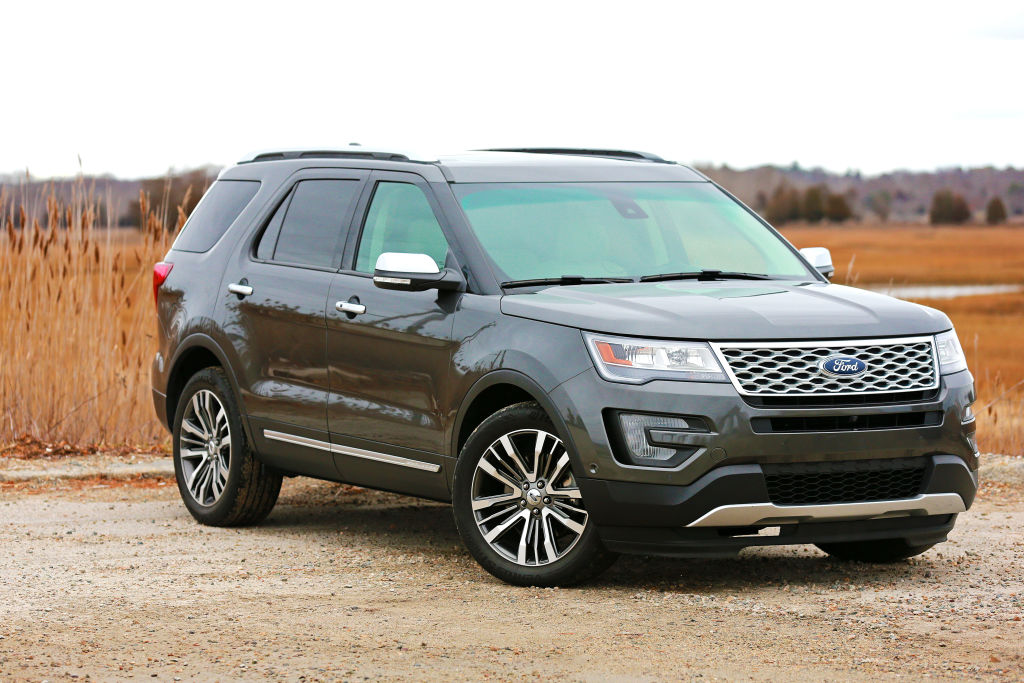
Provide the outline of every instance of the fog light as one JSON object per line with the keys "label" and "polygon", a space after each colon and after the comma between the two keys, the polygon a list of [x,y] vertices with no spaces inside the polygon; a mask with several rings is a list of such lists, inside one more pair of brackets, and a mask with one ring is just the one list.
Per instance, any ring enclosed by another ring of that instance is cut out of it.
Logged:
{"label": "fog light", "polygon": [[967,423],[973,421],[975,418],[973,411],[972,405],[969,405],[964,408],[962,418],[962,423]]}
{"label": "fog light", "polygon": [[[650,435],[652,431],[660,432],[662,436],[658,441],[671,443],[673,436],[682,431],[687,432],[695,431],[695,425],[686,419],[674,417],[650,415],[621,413],[619,419],[625,443],[633,459],[639,464],[646,462],[656,465],[672,459],[679,452],[679,448],[685,448],[684,443],[677,448],[658,446],[651,443]],[[702,424],[696,430],[705,431]]]}

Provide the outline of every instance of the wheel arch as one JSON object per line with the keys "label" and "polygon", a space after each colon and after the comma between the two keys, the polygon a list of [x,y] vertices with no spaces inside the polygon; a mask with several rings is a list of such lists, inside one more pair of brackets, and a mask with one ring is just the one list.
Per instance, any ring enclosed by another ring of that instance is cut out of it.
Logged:
{"label": "wheel arch", "polygon": [[457,458],[465,442],[476,427],[492,414],[505,407],[526,401],[533,401],[539,404],[550,418],[572,457],[578,466],[579,458],[570,433],[557,406],[539,384],[523,373],[512,370],[496,370],[479,379],[471,388],[462,402],[456,420],[452,435],[451,448],[452,457]]}
{"label": "wheel arch", "polygon": [[171,363],[167,381],[166,408],[167,423],[173,427],[173,421],[181,394],[189,379],[197,372],[207,367],[218,367],[223,370],[235,394],[236,401],[239,405],[241,421],[251,444],[251,436],[236,378],[226,355],[214,339],[206,334],[196,333],[182,341]]}

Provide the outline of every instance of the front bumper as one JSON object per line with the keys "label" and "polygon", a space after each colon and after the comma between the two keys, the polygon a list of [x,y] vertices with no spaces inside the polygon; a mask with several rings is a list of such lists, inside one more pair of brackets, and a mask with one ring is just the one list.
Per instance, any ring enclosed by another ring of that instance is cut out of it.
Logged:
{"label": "front bumper", "polygon": [[[552,394],[569,432],[583,475],[577,477],[586,506],[609,548],[624,552],[684,554],[732,553],[748,545],[818,542],[898,537],[943,540],[957,514],[971,507],[977,487],[977,453],[973,442],[974,423],[962,421],[966,409],[974,400],[973,379],[967,371],[943,377],[939,392],[931,399],[912,403],[837,407],[766,408],[747,404],[730,384],[658,382],[635,386],[608,382],[588,371],[559,386]],[[819,505],[777,505],[770,499],[762,465],[837,462],[925,457],[929,463],[923,487],[915,498]],[[685,434],[685,445],[696,450],[677,466],[665,469],[625,464],[614,422],[606,416],[615,410],[700,417],[709,427],[708,432]],[[754,429],[767,418],[891,415],[910,412],[941,413],[941,421],[918,427],[765,433]],[[779,536],[751,535],[759,528],[779,526]]]}
{"label": "front bumper", "polygon": [[[971,507],[977,488],[977,477],[957,455],[932,455],[923,489],[917,497],[897,500],[807,505],[778,505],[771,503],[762,467],[755,464],[718,467],[695,483],[686,486],[656,485],[581,478],[579,483],[585,503],[608,548],[620,552],[681,555],[730,555],[749,545],[828,542],[900,537],[912,539],[919,545],[943,541],[957,514]],[[767,527],[779,527],[779,536],[758,536],[757,530]]]}

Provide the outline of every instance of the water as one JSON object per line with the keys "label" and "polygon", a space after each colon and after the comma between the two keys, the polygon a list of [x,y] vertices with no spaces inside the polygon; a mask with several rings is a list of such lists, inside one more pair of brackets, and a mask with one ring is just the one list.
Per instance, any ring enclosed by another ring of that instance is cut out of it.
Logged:
{"label": "water", "polygon": [[875,285],[866,288],[873,291],[904,299],[949,299],[968,296],[1010,293],[1024,291],[1024,285],[1014,284],[997,284],[995,285]]}

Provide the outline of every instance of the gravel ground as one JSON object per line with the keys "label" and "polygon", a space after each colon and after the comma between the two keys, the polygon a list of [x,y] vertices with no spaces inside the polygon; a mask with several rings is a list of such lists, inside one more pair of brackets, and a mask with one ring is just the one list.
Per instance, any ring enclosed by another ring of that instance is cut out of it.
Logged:
{"label": "gravel ground", "polygon": [[625,557],[595,584],[569,589],[527,589],[502,585],[481,570],[461,547],[448,507],[393,495],[302,479],[287,480],[278,508],[260,528],[229,530],[200,527],[184,511],[172,481],[150,478],[123,480],[86,479],[0,485],[0,629],[1,680],[158,678],[164,680],[284,679],[288,680],[525,678],[585,680],[706,679],[856,680],[904,678],[1024,680],[1024,494],[1014,485],[989,486],[946,543],[911,561],[883,567],[833,562],[811,547],[749,549],[734,560],[673,560]]}

